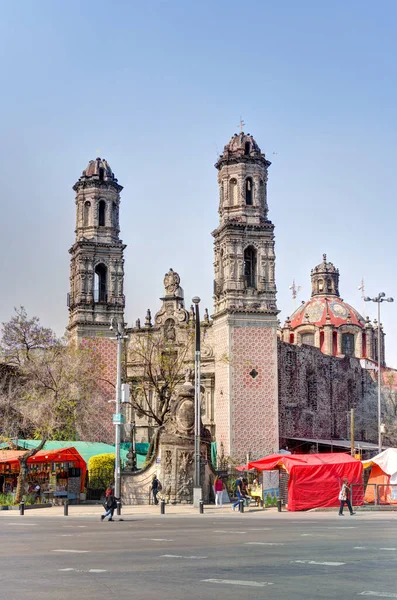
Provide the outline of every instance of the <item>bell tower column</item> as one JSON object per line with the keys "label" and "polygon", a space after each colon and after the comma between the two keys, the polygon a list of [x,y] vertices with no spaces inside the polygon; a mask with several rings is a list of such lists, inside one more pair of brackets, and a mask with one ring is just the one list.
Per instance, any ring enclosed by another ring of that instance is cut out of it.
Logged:
{"label": "bell tower column", "polygon": [[214,241],[214,305],[215,377],[215,406],[216,436],[219,452],[221,443],[225,454],[242,461],[249,451],[254,459],[278,450],[277,327],[276,287],[275,280],[274,225],[268,220],[267,191],[267,171],[270,164],[251,135],[242,133],[233,135],[216,164],[220,194],[219,210],[220,220],[219,225],[213,233]]}
{"label": "bell tower column", "polygon": [[79,341],[83,338],[95,336],[110,336],[109,325],[112,318],[119,322],[124,322],[125,299],[123,294],[124,262],[123,254],[126,247],[119,238],[119,216],[120,194],[122,189],[105,159],[98,158],[90,162],[73,188],[76,193],[76,235],[75,242],[69,251],[71,255],[70,268],[70,291],[68,295],[69,320],[68,329],[71,335]]}

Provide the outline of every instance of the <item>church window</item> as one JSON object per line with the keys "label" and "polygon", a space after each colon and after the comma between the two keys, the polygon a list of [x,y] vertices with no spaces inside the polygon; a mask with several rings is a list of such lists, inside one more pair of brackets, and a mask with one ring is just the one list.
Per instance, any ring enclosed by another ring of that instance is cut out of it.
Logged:
{"label": "church window", "polygon": [[314,334],[315,333],[306,333],[301,335],[301,340],[302,344],[313,346],[315,345]]}
{"label": "church window", "polygon": [[256,250],[251,246],[250,246],[244,250],[244,278],[246,288],[251,288],[256,289]]}
{"label": "church window", "polygon": [[231,178],[229,184],[229,204],[233,205],[237,205],[238,203],[237,198],[238,190],[238,186],[237,181],[235,178]]}
{"label": "church window", "polygon": [[261,180],[259,186],[260,186],[259,190],[260,202],[263,206],[265,203],[265,189],[264,182],[265,181]]}
{"label": "church window", "polygon": [[349,333],[345,333],[343,334],[342,335],[342,353],[346,356],[354,356],[354,334]]}
{"label": "church window", "polygon": [[100,264],[95,267],[94,284],[94,302],[107,302],[107,268],[104,264]]}
{"label": "church window", "polygon": [[100,168],[99,171],[99,180],[102,181],[104,180],[104,168]]}
{"label": "church window", "polygon": [[83,226],[86,227],[89,225],[89,215],[91,203],[88,201],[86,201],[84,205],[83,220]]}
{"label": "church window", "polygon": [[317,382],[316,375],[314,371],[309,371],[307,374],[307,398],[308,408],[311,410],[317,410]]}
{"label": "church window", "polygon": [[253,182],[251,178],[247,178],[245,184],[245,189],[246,195],[245,193],[246,200],[246,204],[249,205],[253,205]]}
{"label": "church window", "polygon": [[224,184],[222,180],[220,187],[220,202],[222,206],[224,202]]}
{"label": "church window", "polygon": [[98,213],[98,225],[101,226],[105,226],[105,218],[106,208],[106,204],[104,200],[102,200],[99,202]]}
{"label": "church window", "polygon": [[319,279],[318,282],[318,292],[320,293],[324,291],[324,281],[321,279]]}
{"label": "church window", "polygon": [[250,154],[250,150],[251,146],[249,142],[245,142],[244,154],[247,155],[249,155]]}

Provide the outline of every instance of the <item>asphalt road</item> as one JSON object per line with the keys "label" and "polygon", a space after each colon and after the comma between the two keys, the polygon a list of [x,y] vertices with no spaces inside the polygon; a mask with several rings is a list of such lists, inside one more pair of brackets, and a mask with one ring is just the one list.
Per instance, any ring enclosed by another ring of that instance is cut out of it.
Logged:
{"label": "asphalt road", "polygon": [[131,600],[242,599],[358,599],[362,597],[397,598],[397,514],[362,514],[340,518],[335,514],[282,514],[268,519],[265,515],[224,512],[220,515],[213,513],[193,516],[153,516],[138,518],[126,516],[124,521],[100,522],[98,518],[36,518],[32,515],[22,517],[17,513],[0,518],[0,600],[26,600]]}

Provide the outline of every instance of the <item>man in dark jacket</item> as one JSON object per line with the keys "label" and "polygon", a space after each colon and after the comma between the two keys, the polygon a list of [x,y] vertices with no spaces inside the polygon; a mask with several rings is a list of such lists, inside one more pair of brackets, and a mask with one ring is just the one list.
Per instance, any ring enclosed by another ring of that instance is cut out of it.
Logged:
{"label": "man in dark jacket", "polygon": [[107,488],[105,496],[104,507],[106,511],[104,515],[101,516],[101,522],[109,515],[109,521],[113,521],[113,514],[116,507],[117,509],[117,500],[114,494],[114,489],[112,484]]}
{"label": "man in dark jacket", "polygon": [[152,482],[151,487],[152,494],[153,496],[153,500],[155,505],[158,505],[157,495],[160,490],[160,483],[156,475],[157,474],[153,474]]}

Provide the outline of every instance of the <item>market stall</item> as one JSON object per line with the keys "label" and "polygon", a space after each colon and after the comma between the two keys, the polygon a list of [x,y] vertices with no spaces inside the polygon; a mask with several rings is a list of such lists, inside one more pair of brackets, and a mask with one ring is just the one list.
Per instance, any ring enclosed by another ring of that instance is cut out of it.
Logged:
{"label": "market stall", "polygon": [[[40,489],[39,498],[45,502],[55,502],[59,499],[67,499],[71,501],[79,501],[80,493],[84,488],[86,472],[86,463],[74,447],[40,451],[28,458],[28,472],[26,493],[34,492],[38,485]],[[27,451],[5,450],[0,450],[0,488],[3,493],[15,493],[20,466],[19,460]]]}
{"label": "market stall", "polygon": [[364,500],[367,503],[392,504],[397,504],[397,449],[393,448],[388,448],[369,460],[362,461],[364,469],[371,469],[369,475],[365,491]]}
{"label": "market stall", "polygon": [[292,455],[276,454],[265,457],[261,460],[248,463],[248,468],[254,468],[260,471],[273,471],[277,469],[283,469],[289,474],[288,487],[288,510],[292,511],[305,510],[318,507],[335,507],[339,505],[338,497],[343,478],[347,477],[351,484],[362,483],[362,463],[346,453],[321,453],[319,454],[296,454]]}

